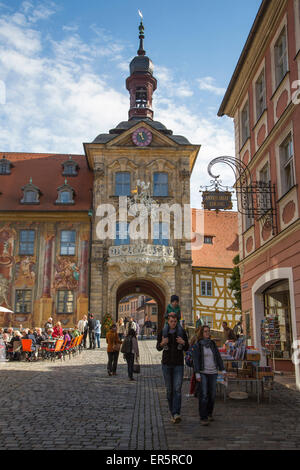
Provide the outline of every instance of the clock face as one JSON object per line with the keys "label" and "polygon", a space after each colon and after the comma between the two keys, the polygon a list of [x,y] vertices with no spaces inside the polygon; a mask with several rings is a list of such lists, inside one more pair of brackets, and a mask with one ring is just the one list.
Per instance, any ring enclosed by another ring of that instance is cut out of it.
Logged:
{"label": "clock face", "polygon": [[135,145],[142,147],[147,146],[151,143],[152,139],[152,134],[148,129],[144,128],[139,128],[133,133],[132,138],[132,139]]}

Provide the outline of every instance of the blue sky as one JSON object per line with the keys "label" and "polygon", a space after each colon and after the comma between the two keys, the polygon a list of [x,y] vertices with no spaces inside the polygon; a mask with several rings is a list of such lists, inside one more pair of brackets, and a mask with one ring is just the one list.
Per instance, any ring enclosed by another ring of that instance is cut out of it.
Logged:
{"label": "blue sky", "polygon": [[[177,134],[185,135],[193,143],[202,145],[191,183],[192,205],[200,208],[199,185],[210,182],[206,170],[208,162],[216,156],[234,153],[233,125],[230,119],[217,117],[218,109],[261,2],[260,0],[216,0],[212,2],[201,0],[188,0],[184,2],[177,0],[112,0],[55,0],[44,1],[28,0],[0,0],[0,80],[6,89],[6,102],[0,105],[0,151],[83,153],[82,142],[92,141],[98,133],[106,132],[127,117],[129,100],[125,85],[130,60],[135,56],[138,46],[138,9],[143,11],[145,30],[145,49],[155,65],[155,75],[158,80],[158,88],[154,96],[154,116]],[[224,183],[229,184],[234,180],[229,169],[223,168],[222,175]]]}

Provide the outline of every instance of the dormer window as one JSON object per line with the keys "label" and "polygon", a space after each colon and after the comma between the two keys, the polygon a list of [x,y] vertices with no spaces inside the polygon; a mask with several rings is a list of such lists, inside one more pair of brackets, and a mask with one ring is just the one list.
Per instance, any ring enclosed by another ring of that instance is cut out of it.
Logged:
{"label": "dormer window", "polygon": [[147,91],[145,87],[137,87],[136,92],[136,107],[139,108],[145,108],[147,105]]}
{"label": "dormer window", "polygon": [[58,204],[64,205],[65,204],[71,204],[73,205],[75,203],[73,198],[75,193],[73,189],[70,185],[67,184],[67,180],[65,180],[65,184],[57,189],[58,191],[58,197],[55,203]]}
{"label": "dormer window", "polygon": [[70,155],[69,160],[68,160],[62,164],[63,168],[63,176],[76,176],[78,175],[78,171],[79,165],[73,160],[71,156]]}
{"label": "dormer window", "polygon": [[40,204],[39,198],[42,193],[41,192],[38,187],[32,184],[32,178],[30,178],[30,182],[22,188],[23,192],[23,197],[20,202],[22,204],[29,204],[31,205],[36,204]]}
{"label": "dormer window", "polygon": [[8,161],[4,155],[0,161],[0,175],[7,175],[11,173],[11,167],[13,166],[9,160]]}

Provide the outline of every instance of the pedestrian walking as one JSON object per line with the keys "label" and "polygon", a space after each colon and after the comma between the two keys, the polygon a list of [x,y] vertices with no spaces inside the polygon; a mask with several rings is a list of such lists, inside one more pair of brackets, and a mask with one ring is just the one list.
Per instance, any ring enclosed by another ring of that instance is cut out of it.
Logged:
{"label": "pedestrian walking", "polygon": [[[159,352],[163,350],[162,361],[162,368],[167,394],[167,398],[171,415],[171,419],[173,423],[177,423],[181,421],[181,393],[184,371],[184,351],[188,351],[189,345],[187,335],[183,330],[181,338],[178,333],[178,320],[176,314],[173,313],[168,316],[168,334],[166,338],[163,335],[162,331],[158,334],[156,347]],[[178,344],[182,345],[182,349],[178,349]],[[164,349],[166,345],[168,345],[168,349]]]}
{"label": "pedestrian walking", "polygon": [[119,338],[121,341],[124,337],[125,333],[125,325],[122,317],[118,320],[117,325],[117,332],[119,336]]}
{"label": "pedestrian walking", "polygon": [[95,333],[96,321],[94,318],[93,314],[91,314],[89,315],[88,324],[89,343],[89,349],[95,349],[96,345],[95,344]]}
{"label": "pedestrian walking", "polygon": [[128,376],[130,381],[134,381],[135,379],[133,377],[134,362],[139,359],[139,351],[137,338],[134,329],[130,329],[127,336],[126,336],[122,345],[122,350],[120,351],[124,353],[124,357],[127,363],[128,369]]}
{"label": "pedestrian walking", "polygon": [[213,413],[216,394],[216,388],[218,371],[222,371],[225,375],[225,368],[220,353],[216,344],[210,337],[210,330],[209,326],[205,325],[201,327],[199,339],[194,346],[192,352],[194,370],[198,389],[197,393],[199,401],[199,407],[200,423],[203,425],[208,425],[210,421],[213,421]]}
{"label": "pedestrian walking", "polygon": [[85,349],[86,347],[86,341],[88,330],[88,326],[87,317],[85,314],[81,320],[79,320],[77,327],[81,335],[82,333],[83,337],[83,345]]}
{"label": "pedestrian walking", "polygon": [[224,332],[224,343],[226,343],[226,341],[236,341],[236,337],[233,331],[228,325],[226,321],[223,321],[222,325]]}
{"label": "pedestrian walking", "polygon": [[242,319],[242,316],[239,321],[236,324],[233,329],[233,333],[238,340],[243,334]]}
{"label": "pedestrian walking", "polygon": [[[171,298],[170,304],[168,305],[167,310],[165,316],[165,320],[166,320],[162,333],[163,337],[166,338],[168,337],[169,327],[168,320],[168,316],[171,314],[175,315],[177,319],[177,335],[182,338],[184,337],[184,330],[180,324],[181,317],[181,313],[179,303],[179,297],[176,295],[172,295]],[[176,347],[180,350],[182,349],[182,344],[179,342]],[[169,349],[168,348],[168,344],[166,343],[164,347],[165,350]]]}
{"label": "pedestrian walking", "polygon": [[147,338],[148,339],[151,334],[152,330],[152,323],[147,315],[145,318],[144,326],[143,324],[144,333]]}
{"label": "pedestrian walking", "polygon": [[108,374],[110,377],[112,375],[116,375],[117,366],[120,348],[122,342],[119,338],[117,332],[117,328],[116,324],[113,324],[110,329],[106,335],[107,348],[108,360],[107,368]]}
{"label": "pedestrian walking", "polygon": [[127,336],[130,329],[134,329],[136,332],[136,324],[133,318],[134,317],[130,317],[129,321],[127,321],[125,328],[125,335]]}
{"label": "pedestrian walking", "polygon": [[101,324],[100,320],[97,319],[96,322],[95,331],[94,329],[95,333],[95,340],[97,344],[98,348],[100,348],[100,344],[101,330],[102,325]]}
{"label": "pedestrian walking", "polygon": [[[189,396],[193,396],[197,397],[196,388],[196,379],[194,369],[193,367],[193,373],[190,380],[190,385]],[[194,335],[191,339],[189,343],[190,343],[190,352],[192,348],[200,339],[201,327],[200,327],[195,330],[195,334]]]}

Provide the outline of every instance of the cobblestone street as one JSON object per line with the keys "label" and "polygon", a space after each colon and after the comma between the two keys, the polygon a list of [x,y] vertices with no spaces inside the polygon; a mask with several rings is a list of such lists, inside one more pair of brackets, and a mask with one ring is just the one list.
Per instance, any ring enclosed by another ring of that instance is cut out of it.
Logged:
{"label": "cobblestone street", "polygon": [[1,391],[0,436],[0,449],[96,449],[143,450],[242,449],[300,449],[300,393],[289,389],[280,384],[276,384],[271,403],[267,401],[258,405],[254,399],[235,401],[228,399],[225,404],[219,396],[216,404],[215,415],[216,421],[206,428],[199,425],[197,400],[193,397],[187,397],[190,382],[185,379],[183,389],[182,423],[175,425],[170,422],[160,364],[161,354],[155,350],[156,341],[139,341],[142,371],[134,383],[127,380],[127,366],[120,355],[117,377],[108,377],[106,369],[106,350],[103,339],[101,349],[85,351],[70,360],[52,362],[23,363],[13,362],[0,364]]}

